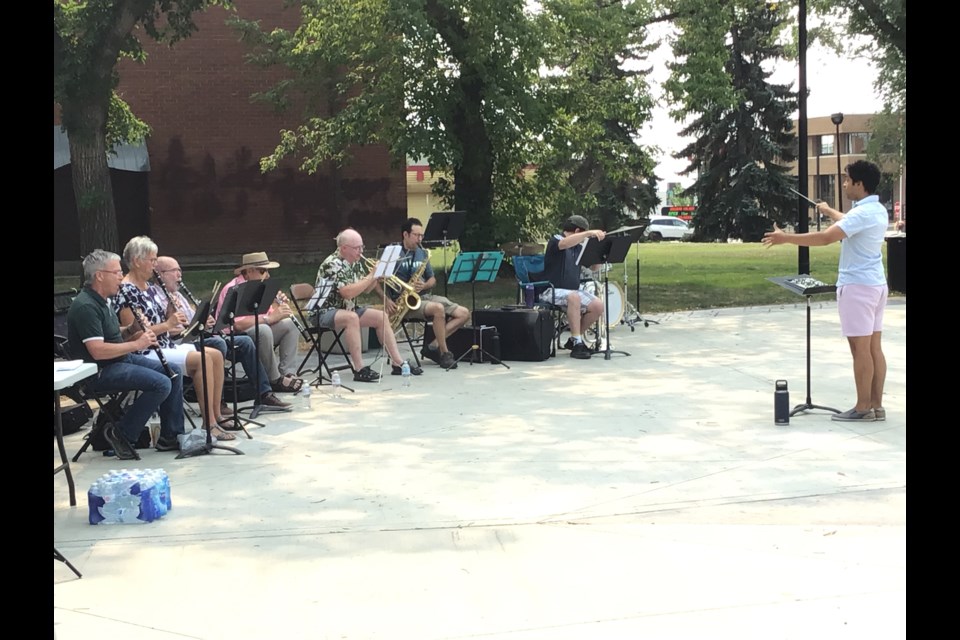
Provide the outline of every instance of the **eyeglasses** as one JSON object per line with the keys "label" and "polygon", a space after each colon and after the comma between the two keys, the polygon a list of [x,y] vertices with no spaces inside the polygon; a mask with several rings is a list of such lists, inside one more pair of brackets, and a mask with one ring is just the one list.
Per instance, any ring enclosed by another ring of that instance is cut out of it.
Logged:
{"label": "eyeglasses", "polygon": [[411,231],[410,235],[414,237],[420,238],[424,237],[424,233],[412,233]]}
{"label": "eyeglasses", "polygon": [[161,270],[159,273],[164,274],[172,272],[182,273],[182,269],[180,268],[173,268],[175,269],[171,269]]}
{"label": "eyeglasses", "polygon": [[114,270],[109,270],[102,269],[97,271],[100,272],[109,273],[119,277],[123,277],[123,273],[122,269]]}
{"label": "eyeglasses", "polygon": [[350,245],[346,245],[348,248],[363,251],[365,247],[362,243],[361,245],[357,245],[353,246]]}

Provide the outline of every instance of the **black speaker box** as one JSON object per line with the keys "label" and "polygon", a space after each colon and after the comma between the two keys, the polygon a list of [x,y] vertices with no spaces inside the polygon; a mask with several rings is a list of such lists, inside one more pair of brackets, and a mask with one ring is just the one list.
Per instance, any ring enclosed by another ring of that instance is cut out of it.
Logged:
{"label": "black speaker box", "polygon": [[532,361],[542,361],[550,357],[555,334],[552,314],[548,311],[535,309],[518,308],[507,310],[475,310],[473,317],[474,325],[488,325],[496,327],[499,335],[500,351],[503,360]]}
{"label": "black speaker box", "polygon": [[[494,363],[499,362],[501,351],[497,329],[493,328],[480,332],[479,329],[468,325],[461,328],[452,335],[447,337],[447,345],[454,357],[459,359],[464,353],[471,349],[475,338],[478,344],[486,354],[478,350],[474,353],[463,358],[460,362],[465,363],[471,362],[478,363]],[[435,338],[432,323],[427,323],[424,333],[424,345],[430,344]]]}

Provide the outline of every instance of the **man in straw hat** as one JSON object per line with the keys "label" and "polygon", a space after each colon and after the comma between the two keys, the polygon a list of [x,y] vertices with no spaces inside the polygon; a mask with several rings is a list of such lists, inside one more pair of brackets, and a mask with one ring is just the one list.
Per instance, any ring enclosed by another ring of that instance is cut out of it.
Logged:
{"label": "man in straw hat", "polygon": [[[259,314],[259,355],[261,363],[266,370],[272,389],[276,392],[298,392],[304,382],[296,374],[299,333],[291,318],[293,312],[286,303],[278,304],[274,303],[270,305],[266,313]],[[270,261],[265,251],[244,254],[241,263],[234,271],[236,277],[224,286],[219,297],[217,308],[222,306],[230,289],[249,280],[264,280],[270,277],[269,270],[280,267],[279,263]],[[236,316],[234,323],[237,330],[245,333],[256,340],[254,315]]]}

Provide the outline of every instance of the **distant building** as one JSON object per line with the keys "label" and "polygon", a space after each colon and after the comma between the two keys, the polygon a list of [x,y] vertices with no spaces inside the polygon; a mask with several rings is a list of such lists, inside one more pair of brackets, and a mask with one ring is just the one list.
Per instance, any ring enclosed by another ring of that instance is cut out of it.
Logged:
{"label": "distant building", "polygon": [[[867,158],[866,152],[872,132],[871,121],[873,114],[845,114],[839,126],[839,140],[837,136],[837,127],[829,116],[808,118],[807,160],[808,166],[807,170],[808,176],[807,193],[810,198],[824,201],[836,208],[839,202],[842,211],[848,211],[852,203],[842,194],[841,184],[838,180],[838,147],[839,151],[839,173],[841,177],[845,166],[858,160]],[[904,166],[900,179],[881,183],[880,200],[888,209],[893,221],[897,202],[905,215],[906,166]],[[896,175],[896,167],[880,167],[886,174]],[[797,166],[791,168],[791,175],[798,175]]]}

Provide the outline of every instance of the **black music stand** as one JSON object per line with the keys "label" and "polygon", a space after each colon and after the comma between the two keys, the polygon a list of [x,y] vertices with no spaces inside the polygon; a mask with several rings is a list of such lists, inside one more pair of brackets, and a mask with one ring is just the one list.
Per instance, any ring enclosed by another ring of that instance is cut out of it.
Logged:
{"label": "black music stand", "polygon": [[836,292],[836,286],[821,282],[806,274],[801,274],[796,276],[770,277],[765,279],[806,298],[806,402],[795,406],[790,412],[789,416],[793,417],[797,413],[818,409],[840,414],[840,410],[825,406],[812,404],[811,392],[811,296],[815,294]]}
{"label": "black music stand", "polygon": [[453,211],[449,212],[433,212],[428,221],[421,244],[425,247],[442,246],[444,258],[443,265],[444,277],[444,295],[447,296],[447,284],[449,277],[446,261],[446,249],[451,241],[457,240],[463,232],[465,225],[466,211]]}
{"label": "black music stand", "polygon": [[[201,384],[205,409],[209,414],[210,410],[208,391],[208,382],[206,373],[205,339],[211,335],[205,331],[206,321],[209,316],[212,302],[212,298],[203,302],[194,315],[194,322],[181,336],[181,342],[188,342],[195,334],[198,338],[197,346],[201,357]],[[211,431],[214,426],[208,422],[206,430],[206,439],[205,444],[180,452],[175,459],[179,459],[203,455],[212,454],[214,450],[224,450],[239,455],[244,455],[243,451],[232,447],[213,443]],[[213,296],[217,295],[218,291],[214,290]]]}
{"label": "black music stand", "polygon": [[[494,282],[501,266],[504,254],[501,250],[482,252],[466,252],[458,255],[451,269],[450,278],[454,284],[470,282],[472,294],[471,319],[476,308],[475,291],[475,282]],[[510,370],[506,364],[482,348],[482,328],[474,327],[474,338],[472,346],[458,357],[456,362],[460,362],[466,355],[471,354],[471,365],[475,360],[476,351],[487,356],[492,363],[499,364]]]}
{"label": "black music stand", "polygon": [[[588,240],[578,257],[578,265],[587,266],[600,263],[605,264],[619,264],[624,262],[632,242],[630,235],[621,235],[619,236],[606,237],[602,240],[593,237]],[[604,321],[606,329],[604,359],[610,360],[612,354],[631,355],[627,352],[610,350],[609,322],[609,294],[608,277],[609,269],[604,269]]]}
{"label": "black music stand", "polygon": [[[280,281],[267,279],[247,281],[236,286],[231,289],[236,291],[236,304],[234,310],[234,316],[231,320],[231,325],[236,317],[254,315],[254,342],[257,361],[261,361],[260,357],[259,334],[260,330],[259,315],[261,309],[268,309],[274,300],[280,288]],[[257,367],[254,376],[254,383],[256,391],[254,405],[249,407],[251,420],[256,418],[262,410],[266,410],[262,405],[259,392],[260,384],[260,367]]]}

